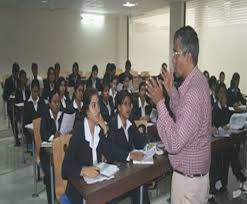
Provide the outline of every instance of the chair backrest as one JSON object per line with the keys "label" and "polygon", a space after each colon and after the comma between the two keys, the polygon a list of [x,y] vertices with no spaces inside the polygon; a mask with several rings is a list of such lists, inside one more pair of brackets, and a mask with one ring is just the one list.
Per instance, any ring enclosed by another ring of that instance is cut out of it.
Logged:
{"label": "chair backrest", "polygon": [[66,150],[69,144],[70,139],[72,135],[71,134],[67,134],[56,138],[53,140],[52,145],[53,160],[55,177],[55,191],[57,199],[59,200],[60,196],[63,195],[66,189],[67,184],[67,180],[63,180],[62,177],[61,173],[62,171],[62,165],[65,153]]}
{"label": "chair backrest", "polygon": [[34,155],[35,153],[36,161],[40,162],[38,161],[40,161],[39,156],[39,154],[42,140],[41,142],[41,138],[40,129],[41,122],[41,118],[36,118],[38,119],[34,119],[32,123],[33,123],[33,132],[34,138],[35,150]]}

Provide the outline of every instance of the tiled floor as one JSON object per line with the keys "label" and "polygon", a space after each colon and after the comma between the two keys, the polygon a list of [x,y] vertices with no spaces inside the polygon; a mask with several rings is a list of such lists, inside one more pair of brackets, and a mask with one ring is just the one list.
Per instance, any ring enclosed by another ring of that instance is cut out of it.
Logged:
{"label": "tiled floor", "polygon": [[[0,192],[0,204],[46,204],[46,196],[45,191],[41,192],[39,197],[32,198],[33,188],[33,171],[31,163],[32,158],[29,154],[25,153],[26,163],[23,163],[22,158],[22,154],[21,147],[17,148],[13,146],[13,137],[10,130],[6,131],[0,131],[0,135],[3,135],[0,139],[0,185],[1,183]],[[218,202],[221,204],[247,204],[247,194],[242,193],[239,198],[233,199],[232,194],[233,190],[237,189],[239,185],[236,180],[233,176],[230,170],[229,179],[228,193],[224,194],[217,198]],[[164,179],[160,181],[157,190],[153,190],[149,191],[150,196],[152,204],[168,204],[169,195],[170,187],[170,182],[171,178],[169,176]],[[42,181],[38,183],[38,190],[40,191],[45,188]],[[120,203],[122,204],[129,204],[131,201],[127,198]]]}

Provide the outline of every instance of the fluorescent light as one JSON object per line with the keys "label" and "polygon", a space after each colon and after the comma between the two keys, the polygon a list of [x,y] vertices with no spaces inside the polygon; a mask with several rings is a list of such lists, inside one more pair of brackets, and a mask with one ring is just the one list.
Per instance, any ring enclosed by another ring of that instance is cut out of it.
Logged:
{"label": "fluorescent light", "polygon": [[43,0],[40,2],[44,4],[48,3],[48,0]]}
{"label": "fluorescent light", "polygon": [[104,23],[105,18],[104,15],[88,14],[82,13],[81,15],[80,13],[81,19],[81,23],[84,25],[88,25],[97,27],[101,27]]}
{"label": "fluorescent light", "polygon": [[128,1],[122,5],[125,7],[133,7],[137,6],[137,3],[131,3]]}

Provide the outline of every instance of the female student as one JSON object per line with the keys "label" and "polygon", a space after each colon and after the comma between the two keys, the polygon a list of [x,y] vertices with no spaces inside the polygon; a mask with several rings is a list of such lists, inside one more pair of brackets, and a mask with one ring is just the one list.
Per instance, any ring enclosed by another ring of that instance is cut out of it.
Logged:
{"label": "female student", "polygon": [[[39,79],[34,79],[31,83],[31,95],[24,104],[23,119],[23,126],[32,123],[33,120],[42,116],[43,112],[47,109],[47,106],[42,98],[39,97],[40,91],[40,84],[38,80]],[[26,137],[26,142],[28,147],[30,147],[32,142],[32,139],[30,134],[24,127],[24,133]]]}
{"label": "female student", "polygon": [[61,111],[66,112],[67,112],[70,106],[71,102],[70,98],[69,97],[67,92],[66,81],[64,77],[59,77],[56,83],[56,89],[59,94],[60,98],[60,107]]}
{"label": "female student", "polygon": [[81,119],[83,103],[83,99],[84,85],[81,81],[80,83],[77,83],[74,88],[74,94],[72,102],[70,106],[69,111],[70,113],[74,113],[76,114],[75,121],[76,123],[76,121]]}
{"label": "female student", "polygon": [[[110,144],[106,136],[107,128],[100,114],[99,100],[96,89],[89,88],[85,90],[83,98],[84,98],[84,104],[83,108],[85,116],[76,126],[74,130],[74,133],[71,139],[67,150],[66,151],[64,159],[62,166],[62,174],[64,178],[79,178],[84,176],[91,177],[96,177],[99,173],[97,168],[95,166],[97,163],[102,161],[102,155],[109,161],[125,161],[129,153],[121,153]],[[83,204],[83,199],[79,192],[74,188],[69,180],[66,189],[66,194],[71,203],[76,204]]]}
{"label": "female student", "polygon": [[81,81],[81,77],[79,73],[79,65],[76,61],[74,64],[73,62],[72,69],[72,73],[69,75],[68,80],[68,86],[73,87],[78,83]]}
{"label": "female student", "polygon": [[240,76],[237,72],[235,73],[234,73],[231,80],[230,87],[227,91],[227,95],[228,105],[231,106],[238,106],[242,104],[242,105],[246,105],[246,100],[243,96],[239,88]]}
{"label": "female student", "polygon": [[109,95],[112,97],[114,106],[115,108],[115,98],[117,94],[117,93],[118,78],[117,77],[113,77],[110,83]]}
{"label": "female student", "polygon": [[15,103],[22,103],[27,100],[30,96],[30,90],[27,86],[27,81],[26,72],[23,70],[21,70],[19,74],[19,78],[18,85],[15,97]]}
{"label": "female student", "polygon": [[[63,112],[60,111],[60,98],[58,93],[55,90],[50,93],[49,98],[49,108],[43,115],[41,119],[41,125],[40,130],[42,142],[44,141],[47,142],[52,142],[53,139],[60,136],[61,134],[59,130],[61,125],[63,116]],[[41,164],[44,174],[44,184],[46,185],[46,189],[48,201],[48,204],[51,204],[51,197],[50,168],[50,149],[45,148],[41,148],[40,151],[40,160]]]}
{"label": "female student", "polygon": [[[134,122],[130,121],[129,118],[130,117],[133,106],[133,100],[131,95],[128,91],[124,90],[119,92],[118,93],[116,97],[117,115],[114,116],[111,120],[109,124],[109,128],[108,137],[112,144],[122,152],[126,155],[127,155],[134,149],[143,149],[146,143],[145,144],[145,139],[139,132]],[[140,196],[139,193],[140,192],[139,188],[136,189],[130,192],[132,203],[139,203]],[[146,187],[144,187],[144,203],[150,203]]]}
{"label": "female student", "polygon": [[107,85],[103,85],[103,86],[100,99],[100,111],[103,118],[108,124],[110,120],[114,113],[114,106],[112,97],[109,94],[109,86]]}
{"label": "female student", "polygon": [[55,88],[55,69],[53,67],[49,67],[48,70],[47,75],[47,79],[44,79],[44,87],[43,91],[42,96],[45,100],[48,100],[49,95]]}
{"label": "female student", "polygon": [[150,119],[150,115],[152,110],[152,106],[149,103],[147,99],[146,92],[146,84],[145,82],[141,82],[139,85],[139,95],[138,99],[134,102],[133,111],[133,116],[135,120],[144,120],[149,121]]}
{"label": "female student", "polygon": [[101,91],[101,82],[99,78],[97,77],[98,73],[98,69],[97,65],[93,65],[92,69],[91,74],[86,83],[86,85],[87,89],[89,87],[97,89],[99,91]]}

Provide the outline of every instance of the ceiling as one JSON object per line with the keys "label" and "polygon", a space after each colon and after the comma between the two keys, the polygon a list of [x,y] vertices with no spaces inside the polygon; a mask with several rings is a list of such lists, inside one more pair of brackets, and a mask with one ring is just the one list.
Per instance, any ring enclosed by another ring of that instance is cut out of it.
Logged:
{"label": "ceiling", "polygon": [[67,11],[76,10],[82,12],[98,13],[105,14],[123,15],[126,14],[138,15],[150,11],[161,8],[169,4],[170,1],[179,1],[177,0],[128,0],[130,2],[137,2],[138,6],[130,9],[122,6],[127,0],[48,0],[46,4],[41,2],[45,0],[0,0],[0,8],[28,9],[49,10],[53,11],[58,10],[69,10]]}

